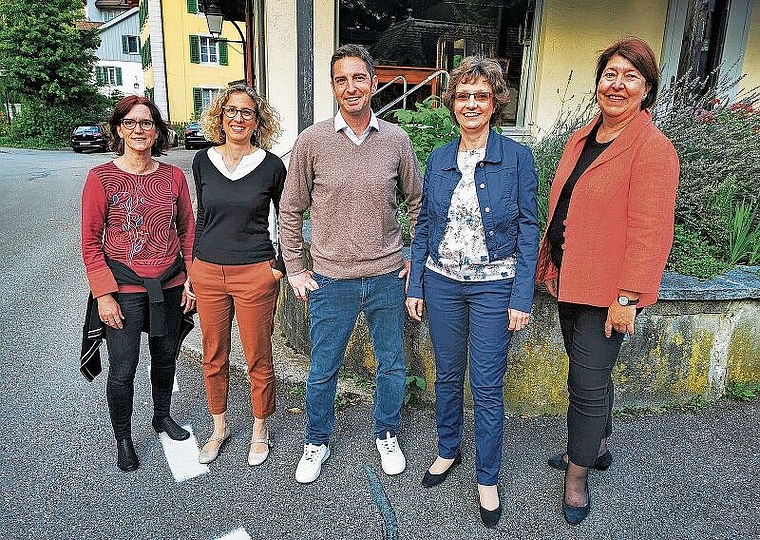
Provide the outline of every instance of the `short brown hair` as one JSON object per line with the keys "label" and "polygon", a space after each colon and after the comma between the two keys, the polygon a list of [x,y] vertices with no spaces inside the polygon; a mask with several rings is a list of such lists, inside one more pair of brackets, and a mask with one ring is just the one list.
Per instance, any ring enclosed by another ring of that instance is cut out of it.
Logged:
{"label": "short brown hair", "polygon": [[366,48],[360,45],[354,44],[347,44],[336,49],[331,58],[330,69],[330,77],[333,78],[333,68],[335,63],[339,60],[345,58],[358,58],[364,61],[371,79],[376,75],[373,64],[373,60],[370,54]]}
{"label": "short brown hair", "polygon": [[223,144],[226,140],[222,125],[222,108],[227,102],[233,93],[244,93],[250,97],[255,105],[255,116],[258,121],[258,126],[251,136],[251,143],[258,147],[268,150],[275,144],[281,133],[280,122],[280,117],[277,111],[270,106],[266,100],[251,87],[243,83],[239,83],[226,87],[212,103],[207,110],[202,113],[200,123],[208,139],[217,144]]}
{"label": "short brown hair", "polygon": [[443,103],[450,111],[455,123],[457,123],[453,108],[457,85],[461,83],[471,83],[481,78],[487,81],[493,90],[494,110],[489,121],[489,125],[495,125],[501,118],[509,99],[509,95],[501,66],[497,61],[478,56],[469,56],[462,59],[460,66],[451,72],[447,88],[443,95]]}
{"label": "short brown hair", "polygon": [[124,141],[118,136],[118,128],[122,121],[133,108],[138,105],[144,105],[149,109],[157,135],[157,137],[151,148],[151,155],[155,157],[163,155],[164,151],[168,150],[171,143],[169,139],[169,129],[162,119],[160,112],[154,103],[149,99],[145,97],[135,95],[131,95],[124,98],[117,103],[111,116],[108,121],[110,136],[110,148],[120,156],[124,154]]}
{"label": "short brown hair", "polygon": [[595,85],[597,87],[609,60],[615,55],[619,55],[631,62],[644,78],[650,88],[646,93],[646,97],[642,100],[641,109],[650,108],[656,100],[660,82],[660,73],[655,55],[650,46],[643,40],[634,36],[630,36],[617,41],[602,52],[597,60]]}

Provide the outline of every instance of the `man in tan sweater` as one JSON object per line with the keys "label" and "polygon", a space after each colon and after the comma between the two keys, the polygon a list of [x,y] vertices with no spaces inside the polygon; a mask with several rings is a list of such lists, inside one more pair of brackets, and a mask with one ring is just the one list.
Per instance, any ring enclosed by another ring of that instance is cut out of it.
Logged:
{"label": "man in tan sweater", "polygon": [[[397,191],[404,196],[413,228],[419,209],[422,185],[418,163],[408,136],[397,126],[376,118],[371,109],[371,99],[378,82],[369,53],[362,46],[346,45],[336,50],[331,60],[331,85],[339,110],[334,118],[314,124],[300,134],[293,150],[280,206],[279,237],[289,280],[296,297],[309,303],[312,349],[306,392],[307,421],[304,450],[296,471],[296,481],[310,483],[320,475],[322,463],[330,456],[329,440],[334,428],[334,400],[339,369],[343,361],[347,344],[360,312],[364,313],[372,336],[377,364],[374,416],[376,444],[384,471],[391,476],[403,472],[407,463],[397,441],[405,384],[405,367],[402,345],[406,277],[409,263],[403,259],[401,228],[397,220]],[[311,208],[313,271],[307,269],[303,252],[303,212]]]}

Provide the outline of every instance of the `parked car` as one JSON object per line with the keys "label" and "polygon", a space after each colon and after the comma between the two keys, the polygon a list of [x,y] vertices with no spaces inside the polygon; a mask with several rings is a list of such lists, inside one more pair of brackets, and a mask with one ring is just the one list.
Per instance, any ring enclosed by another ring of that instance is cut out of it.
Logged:
{"label": "parked car", "polygon": [[70,140],[73,151],[79,153],[86,149],[94,149],[102,151],[107,150],[109,145],[108,134],[105,126],[101,124],[95,124],[93,125],[84,125],[76,127],[71,134]]}
{"label": "parked car", "polygon": [[213,145],[212,142],[205,138],[204,134],[200,125],[198,122],[191,122],[186,127],[184,133],[184,141],[185,149],[202,148],[208,147]]}

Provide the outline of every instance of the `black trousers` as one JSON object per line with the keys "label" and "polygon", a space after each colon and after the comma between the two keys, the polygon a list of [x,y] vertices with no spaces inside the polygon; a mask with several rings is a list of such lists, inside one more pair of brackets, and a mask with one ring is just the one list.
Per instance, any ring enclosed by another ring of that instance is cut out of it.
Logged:
{"label": "black trousers", "polygon": [[605,337],[604,328],[609,308],[559,302],[558,307],[560,324],[566,351],[569,357],[568,387],[569,403],[567,418],[568,436],[567,452],[570,461],[578,466],[591,467],[596,459],[601,440],[610,436],[612,432],[612,408],[614,400],[614,386],[611,374],[625,335],[614,330],[610,338]]}
{"label": "black trousers", "polygon": [[[149,301],[147,293],[115,293],[114,297],[120,306],[124,318],[122,330],[106,326],[105,335],[109,359],[108,377],[106,391],[110,417],[116,441],[131,437],[131,420],[133,409],[134,381],[138,364],[142,332],[147,331],[149,315]],[[155,416],[161,418],[169,415],[177,353],[179,330],[183,309],[180,305],[183,287],[179,286],[164,290],[164,299],[167,322],[167,335],[150,337],[148,341],[151,360],[150,374],[154,411]]]}

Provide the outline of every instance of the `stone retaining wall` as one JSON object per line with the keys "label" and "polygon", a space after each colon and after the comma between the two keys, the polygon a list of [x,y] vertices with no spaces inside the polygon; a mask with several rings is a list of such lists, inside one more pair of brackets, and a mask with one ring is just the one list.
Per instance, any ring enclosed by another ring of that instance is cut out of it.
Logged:
{"label": "stone retaining wall", "polygon": [[[709,400],[721,396],[730,382],[760,382],[760,278],[755,267],[734,270],[725,276],[706,282],[669,273],[663,281],[659,302],[643,311],[637,319],[637,334],[624,342],[614,374],[617,408],[654,407],[687,402],[699,396]],[[528,328],[513,337],[505,383],[505,400],[508,411],[521,414],[560,414],[567,410],[567,356],[563,347],[555,301],[546,292],[538,290],[535,295],[532,318]],[[428,389],[417,396],[432,403],[435,366],[426,319],[419,323],[407,318],[404,331],[405,356],[413,374],[424,376]],[[308,306],[294,298],[291,287],[282,287],[278,310],[278,324],[287,344],[297,351],[308,355],[310,349],[308,315]],[[348,346],[345,364],[347,371],[372,379],[376,363],[366,322],[361,318]]]}

